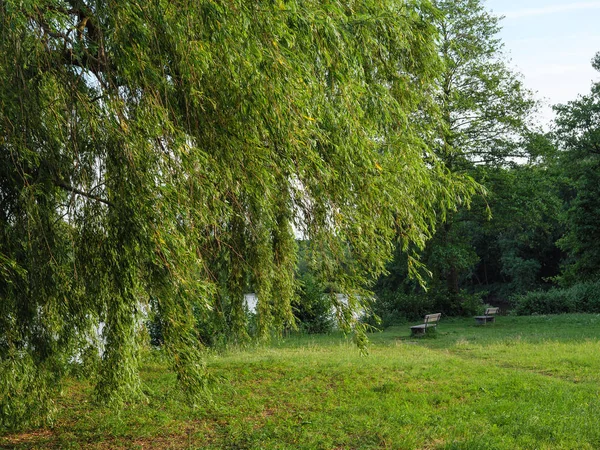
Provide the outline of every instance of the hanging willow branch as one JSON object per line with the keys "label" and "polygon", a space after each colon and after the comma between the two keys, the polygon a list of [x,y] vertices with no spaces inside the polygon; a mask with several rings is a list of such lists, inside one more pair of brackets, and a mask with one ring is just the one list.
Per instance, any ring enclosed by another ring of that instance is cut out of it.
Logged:
{"label": "hanging willow branch", "polygon": [[[313,241],[319,276],[350,297],[350,305],[338,305],[347,319],[350,308],[362,308],[370,282],[384,270],[396,236],[422,247],[438,214],[472,195],[474,184],[446,171],[426,143],[435,136],[435,79],[440,69],[430,17],[436,14],[427,2],[368,1],[348,2],[289,1],[282,7],[269,1],[231,1],[155,2],[62,0],[4,1],[0,5],[0,192],[2,196],[0,253],[30,276],[0,281],[0,423],[23,424],[35,414],[39,400],[47,406],[73,361],[82,361],[98,376],[97,397],[117,404],[140,390],[137,374],[144,311],[152,310],[163,326],[165,350],[190,400],[197,401],[206,381],[200,345],[220,335],[241,340],[251,338],[243,303],[244,292],[259,292],[258,331],[262,338],[292,325],[291,301],[295,291],[296,237]],[[68,217],[64,213],[65,198],[74,194],[94,201],[70,203]],[[102,355],[88,364],[80,355]],[[92,190],[102,183],[102,196]]]}

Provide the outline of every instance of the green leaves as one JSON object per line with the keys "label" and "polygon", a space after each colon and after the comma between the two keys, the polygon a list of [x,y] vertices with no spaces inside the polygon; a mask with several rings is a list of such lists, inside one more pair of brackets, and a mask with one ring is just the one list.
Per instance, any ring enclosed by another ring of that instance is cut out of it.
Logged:
{"label": "green leaves", "polygon": [[242,342],[248,333],[242,294],[250,288],[259,294],[258,332],[263,338],[293,322],[290,303],[294,292],[295,233],[313,241],[323,255],[321,274],[352,298],[359,299],[390,257],[394,236],[422,247],[439,215],[472,195],[474,182],[448,173],[426,144],[436,128],[422,117],[435,117],[434,81],[439,69],[429,3],[292,1],[277,5],[265,2],[138,2],[33,1],[30,8],[15,9],[11,1],[0,8],[0,155],[1,255],[30,276],[19,281],[2,279],[2,316],[13,325],[0,329],[0,359],[14,361],[7,349],[15,347],[28,354],[63,361],[65,365],[78,354],[95,325],[104,324],[102,339],[91,339],[101,355],[97,396],[123,402],[128,392],[139,392],[136,372],[142,312],[153,295],[164,325],[165,347],[183,385],[192,393],[203,381],[195,317],[202,316],[211,330],[236,335]]}
{"label": "green leaves", "polygon": [[[558,242],[559,247],[569,253],[561,281],[568,286],[581,281],[596,281],[600,275],[600,248],[599,244],[600,234],[598,223],[600,212],[599,190],[600,182],[599,170],[600,166],[600,83],[594,83],[589,94],[582,96],[564,105],[558,105],[554,108],[557,114],[556,138],[562,151],[560,158],[564,171],[570,181],[570,191],[567,200],[565,219],[566,233]],[[597,68],[600,57],[598,52],[592,62],[593,66]]]}
{"label": "green leaves", "polygon": [[445,66],[440,81],[439,98],[446,125],[444,141],[446,147],[440,150],[445,160],[453,167],[463,170],[473,164],[484,164],[503,165],[516,158],[524,156],[520,139],[531,125],[530,118],[535,106],[532,94],[523,87],[520,75],[511,70],[502,51],[503,45],[498,37],[500,19],[487,11],[479,0],[441,1],[434,2],[444,14],[437,23],[440,33],[439,50]]}

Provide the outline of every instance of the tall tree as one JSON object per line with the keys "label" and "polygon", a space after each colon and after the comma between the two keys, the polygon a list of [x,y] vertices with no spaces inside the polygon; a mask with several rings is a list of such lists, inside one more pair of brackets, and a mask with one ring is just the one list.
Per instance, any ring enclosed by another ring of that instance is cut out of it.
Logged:
{"label": "tall tree", "polygon": [[[572,183],[572,190],[568,203],[568,210],[565,216],[566,233],[559,243],[569,256],[563,275],[563,281],[567,284],[585,280],[596,280],[600,275],[600,196],[600,81],[592,85],[590,93],[566,104],[556,106],[556,135],[558,146],[563,152],[562,159],[564,168]],[[600,72],[600,53],[597,53],[592,61],[593,67]]]}
{"label": "tall tree", "polygon": [[501,18],[487,11],[480,0],[439,0],[433,3],[444,13],[436,24],[440,34],[438,46],[444,65],[441,81],[439,99],[443,112],[445,130],[440,152],[450,164],[458,170],[477,164],[505,164],[507,159],[525,156],[521,139],[527,130],[528,120],[535,105],[530,92],[524,88],[519,74],[509,67],[503,49],[503,44],[498,36]]}
{"label": "tall tree", "polygon": [[[435,0],[434,4],[441,13],[432,19],[438,31],[437,47],[444,67],[437,81],[436,99],[442,114],[438,124],[438,132],[431,144],[436,153],[454,174],[476,176],[480,165],[499,166],[508,165],[517,158],[527,156],[522,137],[527,133],[529,119],[535,105],[530,94],[523,86],[519,75],[510,69],[503,51],[503,45],[498,36],[500,29],[500,18],[486,10],[481,0]],[[479,260],[471,227],[473,222],[479,222],[478,211],[474,217],[467,211],[450,211],[446,214],[442,214],[434,237],[428,244],[422,258],[432,275],[430,284],[432,297],[446,298],[448,302],[457,305],[461,300],[460,291]],[[488,190],[493,190],[494,186],[483,186]]]}
{"label": "tall tree", "polygon": [[432,114],[434,81],[439,71],[433,28],[426,17],[433,13],[427,2],[208,1],[7,0],[0,3],[0,305],[0,420],[5,424],[24,423],[28,411],[47,409],[71,361],[97,357],[97,397],[118,401],[139,391],[137,371],[141,313],[149,302],[160,310],[166,351],[181,383],[193,397],[201,392],[204,380],[194,316],[220,317],[240,339],[244,338],[243,290],[250,282],[258,294],[259,333],[263,336],[293,320],[290,303],[294,293],[294,226],[322,250],[321,273],[348,295],[351,303],[337,305],[340,309],[357,307],[363,296],[358,295],[382,270],[391,252],[393,236],[422,247],[436,219],[435,207],[450,208],[473,192],[473,184],[447,171],[424,141],[428,132],[414,118]]}
{"label": "tall tree", "polygon": [[[442,111],[443,125],[438,153],[449,169],[458,173],[473,173],[476,165],[503,165],[515,158],[524,156],[522,141],[534,103],[529,92],[523,86],[518,74],[509,68],[502,50],[503,44],[498,37],[500,18],[487,11],[480,0],[440,0],[433,3],[441,10],[442,16],[437,22],[439,33],[439,51],[444,65],[439,88],[439,101]],[[478,259],[464,226],[451,214],[429,245],[433,270],[437,277],[444,278],[450,295],[459,295],[461,277],[471,269]]]}

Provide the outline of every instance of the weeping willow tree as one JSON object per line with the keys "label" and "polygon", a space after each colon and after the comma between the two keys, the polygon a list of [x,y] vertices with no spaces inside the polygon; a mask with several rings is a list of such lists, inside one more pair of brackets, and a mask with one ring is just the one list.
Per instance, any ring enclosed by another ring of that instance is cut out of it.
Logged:
{"label": "weeping willow tree", "polygon": [[426,2],[379,1],[245,1],[3,0],[0,7],[0,422],[8,426],[51,413],[56,394],[72,362],[89,362],[98,398],[118,402],[140,392],[137,370],[143,331],[139,321],[151,302],[161,313],[166,352],[182,386],[193,400],[202,392],[205,376],[194,316],[225,323],[235,337],[243,340],[248,330],[242,301],[245,287],[251,285],[258,295],[258,336],[264,336],[293,322],[290,304],[294,291],[295,237],[300,234],[319,250],[319,273],[351,299],[338,306],[342,318],[359,306],[372,279],[382,272],[397,239],[404,245],[424,245],[439,214],[470,197],[473,184],[448,173],[426,145],[435,131],[427,128],[435,111],[433,91],[439,68],[429,16],[435,13]]}

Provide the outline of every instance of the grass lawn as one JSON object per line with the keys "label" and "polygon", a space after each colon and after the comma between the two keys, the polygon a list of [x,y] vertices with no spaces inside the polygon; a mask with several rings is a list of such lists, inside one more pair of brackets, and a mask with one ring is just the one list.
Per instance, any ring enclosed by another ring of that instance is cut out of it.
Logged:
{"label": "grass lawn", "polygon": [[141,448],[225,448],[246,449],[271,448],[344,449],[348,448],[435,449],[600,449],[600,315],[564,315],[558,316],[498,317],[496,324],[476,327],[473,319],[441,319],[436,338],[410,339],[408,325],[371,335],[369,355],[363,357],[350,341],[340,336],[307,336],[285,339],[272,345],[207,357],[211,373],[223,380],[208,401],[194,409],[185,405],[176,389],[175,378],[160,362],[147,361],[142,372],[148,402],[131,405],[119,413],[89,403],[90,385],[80,381],[70,383],[61,402],[54,427],[0,436],[0,448]]}

